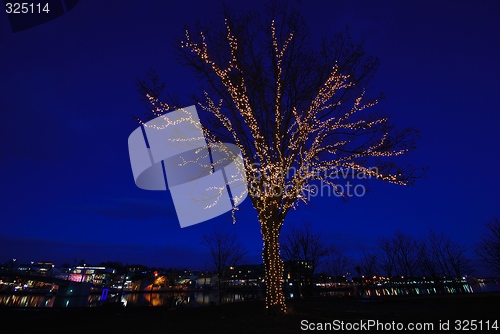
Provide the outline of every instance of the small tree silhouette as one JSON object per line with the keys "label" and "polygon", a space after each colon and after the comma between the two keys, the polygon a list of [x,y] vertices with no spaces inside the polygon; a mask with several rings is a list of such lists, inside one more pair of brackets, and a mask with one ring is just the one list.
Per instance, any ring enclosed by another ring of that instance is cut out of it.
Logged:
{"label": "small tree silhouette", "polygon": [[236,235],[229,230],[220,227],[216,227],[203,235],[203,239],[202,244],[206,246],[209,250],[211,255],[212,264],[217,277],[218,299],[218,303],[221,304],[223,295],[221,290],[222,288],[222,282],[227,278],[227,274],[230,266],[235,266],[239,264],[245,254],[240,244],[238,243]]}
{"label": "small tree silhouette", "polygon": [[489,266],[491,267],[496,274],[500,275],[500,220],[497,218],[495,218],[489,222],[485,224],[484,228],[485,227],[481,237],[481,241],[476,245],[475,250],[476,254]]}

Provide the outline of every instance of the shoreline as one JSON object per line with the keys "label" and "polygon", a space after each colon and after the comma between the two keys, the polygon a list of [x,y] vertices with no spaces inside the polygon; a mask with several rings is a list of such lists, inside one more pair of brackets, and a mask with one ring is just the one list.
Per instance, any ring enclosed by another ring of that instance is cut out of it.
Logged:
{"label": "shoreline", "polygon": [[48,333],[68,332],[74,330],[101,333],[120,331],[129,332],[148,330],[159,331],[163,333],[183,330],[192,333],[254,333],[259,332],[288,333],[301,332],[300,325],[302,320],[318,322],[373,320],[404,322],[429,320],[434,322],[454,319],[487,320],[498,320],[500,312],[500,292],[484,292],[475,294],[423,295],[389,296],[366,298],[338,297],[315,297],[303,299],[288,300],[289,312],[284,315],[272,316],[266,315],[263,301],[249,301],[229,303],[218,306],[184,307],[173,309],[162,307],[140,306],[130,307],[115,307],[111,306],[72,308],[18,308],[0,307],[0,319],[3,324],[11,324],[27,332],[38,332],[46,326]]}

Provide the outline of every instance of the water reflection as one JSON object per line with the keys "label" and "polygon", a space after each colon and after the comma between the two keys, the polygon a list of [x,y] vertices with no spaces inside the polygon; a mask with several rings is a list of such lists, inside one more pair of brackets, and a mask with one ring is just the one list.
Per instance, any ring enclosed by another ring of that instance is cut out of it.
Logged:
{"label": "water reflection", "polygon": [[[53,295],[38,295],[36,294],[26,295],[18,293],[10,295],[6,294],[0,295],[0,306],[15,307],[78,307],[85,306],[92,307],[101,306],[105,304],[112,304],[121,303],[126,306],[145,306],[175,308],[175,307],[188,306],[192,307],[208,305],[218,304],[219,296],[216,289],[215,291],[160,291],[150,292],[97,294],[90,294],[87,298],[83,298],[83,303],[81,296],[69,297],[68,296],[60,297]],[[252,292],[247,293],[226,293],[220,298],[222,303],[236,302],[254,299],[262,297],[258,293]]]}
{"label": "water reflection", "polygon": [[[132,293],[121,295],[121,301],[128,306],[159,306],[175,308],[181,306],[188,306],[192,307],[217,304],[219,299],[219,296],[216,289],[215,291],[177,292],[167,292],[139,293]],[[236,293],[226,293],[221,296],[221,302],[223,303],[236,302],[259,298],[261,297],[256,292],[243,293]]]}
{"label": "water reflection", "polygon": [[0,305],[4,306],[13,307],[52,307],[54,300],[54,296],[48,297],[44,295],[0,295]]}
{"label": "water reflection", "polygon": [[412,295],[425,295],[448,294],[474,293],[500,291],[500,286],[498,282],[492,282],[486,283],[482,283],[466,283],[447,285],[442,285],[436,286],[426,285],[395,286],[388,284],[389,285],[373,286],[355,286],[345,287],[342,289],[334,289],[321,291],[317,294],[321,296],[354,297],[360,297],[365,298],[385,296]]}
{"label": "water reflection", "polygon": [[[143,306],[175,308],[184,306],[193,307],[217,304],[220,299],[216,289],[209,291],[162,291],[131,293],[107,293],[91,294],[87,297],[58,297],[52,294],[23,294],[19,293],[9,294],[0,294],[0,306],[25,308],[26,307],[65,307],[82,306],[95,307],[119,302],[128,307]],[[406,295],[423,295],[469,293],[474,293],[500,291],[500,282],[492,282],[469,283],[437,286],[370,286],[353,286],[335,290],[319,291],[318,294],[322,296],[355,297],[367,298],[372,297]],[[237,302],[263,298],[262,293],[258,291],[251,291],[241,292],[224,293],[220,298],[222,303]],[[289,293],[287,298],[298,298],[296,294]]]}

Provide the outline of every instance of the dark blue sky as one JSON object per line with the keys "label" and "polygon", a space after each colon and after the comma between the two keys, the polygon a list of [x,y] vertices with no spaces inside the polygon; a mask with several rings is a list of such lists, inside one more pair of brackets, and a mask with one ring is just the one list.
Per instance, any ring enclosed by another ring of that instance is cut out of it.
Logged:
{"label": "dark blue sky", "polygon": [[[138,126],[130,117],[144,112],[134,81],[151,68],[155,68],[167,84],[167,91],[184,97],[199,91],[200,83],[194,80],[190,70],[175,62],[172,39],[182,34],[184,24],[194,26],[194,20],[215,18],[222,2],[212,1],[83,1],[62,17],[28,30],[12,33],[4,12],[0,13],[0,135],[1,209],[0,228],[0,260],[71,262],[74,258],[96,263],[109,260],[166,267],[177,266],[204,269],[209,257],[201,243],[201,234],[215,225],[227,225],[236,233],[248,252],[247,262],[260,263],[261,239],[256,214],[247,199],[237,213],[238,223],[231,227],[230,214],[181,230],[168,192],[143,191],[135,186],[129,163],[127,137]],[[500,109],[498,102],[500,87],[500,4],[493,1],[301,1],[291,2],[306,18],[311,31],[318,36],[332,34],[348,24],[355,40],[365,40],[367,51],[380,59],[380,68],[370,88],[373,93],[384,92],[387,98],[379,107],[389,114],[399,127],[417,127],[422,135],[417,150],[408,157],[409,162],[430,168],[427,176],[411,188],[373,182],[369,194],[346,203],[334,197],[315,198],[288,216],[288,223],[310,221],[326,242],[336,244],[355,256],[361,251],[374,249],[376,238],[400,231],[422,238],[432,228],[469,247],[479,240],[482,225],[500,214],[500,151],[499,147]],[[261,8],[263,1],[253,1],[239,9]]]}

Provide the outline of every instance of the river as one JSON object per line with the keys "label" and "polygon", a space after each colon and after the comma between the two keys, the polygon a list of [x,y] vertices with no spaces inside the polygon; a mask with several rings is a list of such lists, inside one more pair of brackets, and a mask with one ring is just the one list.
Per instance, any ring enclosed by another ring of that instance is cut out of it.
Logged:
{"label": "river", "polygon": [[[83,306],[93,307],[111,305],[120,302],[127,307],[140,306],[164,307],[173,308],[184,306],[193,307],[215,304],[218,300],[217,290],[207,291],[169,291],[135,292],[112,293],[106,290],[97,293],[92,293],[86,299]],[[498,280],[479,283],[467,283],[448,285],[442,285],[438,287],[410,285],[370,286],[353,286],[340,289],[316,289],[314,294],[324,296],[353,297],[367,298],[392,295],[409,295],[477,293],[500,291],[500,283]],[[22,292],[0,294],[0,306],[19,308],[37,308],[82,306],[80,297],[78,305],[75,304],[76,299],[71,297],[59,297],[52,294],[40,293],[27,293]],[[224,293],[222,299],[223,303],[262,299],[262,292],[256,291],[245,292],[239,291],[233,291]],[[298,298],[291,292],[287,292],[287,298]]]}

